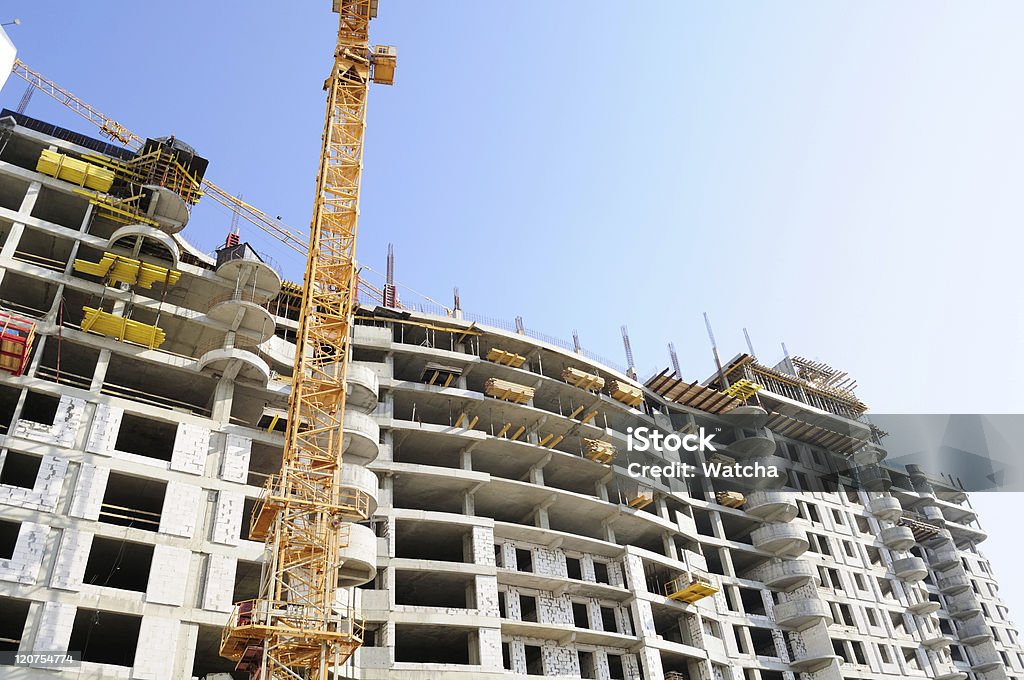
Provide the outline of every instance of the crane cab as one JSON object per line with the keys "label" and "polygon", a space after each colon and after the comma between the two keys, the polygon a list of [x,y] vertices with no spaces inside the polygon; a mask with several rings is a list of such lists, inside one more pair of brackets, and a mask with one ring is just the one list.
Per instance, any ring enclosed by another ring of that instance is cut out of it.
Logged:
{"label": "crane cab", "polygon": [[394,83],[394,76],[397,60],[397,51],[394,46],[378,45],[373,48],[373,82],[378,84],[391,85]]}

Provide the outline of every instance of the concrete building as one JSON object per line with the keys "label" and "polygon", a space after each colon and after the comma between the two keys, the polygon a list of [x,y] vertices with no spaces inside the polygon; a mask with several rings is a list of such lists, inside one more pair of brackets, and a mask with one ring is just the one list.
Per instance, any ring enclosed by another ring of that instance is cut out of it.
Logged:
{"label": "concrete building", "polygon": [[[979,544],[985,537],[964,494],[924,471],[889,469],[883,443],[862,420],[863,405],[829,378],[827,367],[795,359],[770,368],[743,354],[705,384],[683,382],[664,373],[642,384],[579,349],[508,326],[372,306],[362,306],[355,331],[347,417],[346,484],[373,497],[373,520],[351,531],[342,572],[365,622],[365,643],[341,674],[365,680],[523,677],[759,680],[857,678],[1024,679],[1024,654]],[[256,596],[264,545],[248,540],[249,521],[265,480],[279,467],[296,327],[297,290],[246,244],[228,244],[213,258],[197,251],[178,234],[188,215],[160,186],[139,180],[137,206],[100,200],[88,186],[108,159],[133,160],[121,149],[6,111],[0,134],[0,306],[9,317],[35,323],[34,345],[25,365],[0,374],[0,650],[83,652],[81,669],[0,666],[2,678],[225,678],[233,664],[217,656],[222,628],[235,602]],[[629,465],[716,461],[770,462],[785,471],[778,482],[740,491],[700,478],[636,478]],[[719,451],[656,455],[626,451],[628,427],[672,433],[716,432]],[[152,146],[201,163],[186,146],[166,139]],[[76,176],[65,173],[76,159],[90,164]],[[44,150],[65,158],[41,166]],[[742,381],[757,394],[743,403]]]}

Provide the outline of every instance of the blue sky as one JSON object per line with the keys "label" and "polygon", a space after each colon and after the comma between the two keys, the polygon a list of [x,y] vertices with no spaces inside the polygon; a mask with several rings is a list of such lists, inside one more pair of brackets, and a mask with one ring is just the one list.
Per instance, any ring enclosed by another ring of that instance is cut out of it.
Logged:
{"label": "blue sky", "polygon": [[[521,315],[528,327],[567,339],[578,328],[584,347],[621,361],[620,323],[629,326],[640,373],[669,366],[665,343],[675,341],[686,378],[705,378],[714,367],[700,313],[709,311],[724,355],[745,350],[741,328],[748,327],[760,357],[774,362],[784,340],[792,352],[827,361],[859,378],[861,398],[882,412],[1022,412],[1024,326],[1017,298],[1023,192],[1020,75],[1024,5],[1012,2],[861,2],[711,3],[651,1],[628,11],[622,3],[562,0],[546,3],[383,0],[373,39],[399,47],[397,85],[375,88],[370,103],[359,250],[362,261],[382,271],[387,242],[395,243],[399,281],[445,302],[458,285],[465,310],[508,319]],[[18,15],[23,25],[9,28],[23,60],[142,135],[177,134],[211,159],[209,177],[303,231],[308,223],[323,112],[322,84],[330,63],[335,21],[328,2],[72,2],[33,0],[5,2],[5,20]],[[993,538],[985,543],[1016,615],[1024,617],[1024,587],[1013,584],[1012,498],[977,498]],[[228,211],[200,205],[186,234],[211,251],[229,228]],[[242,234],[298,278],[300,264],[253,227]],[[90,131],[38,93],[28,114]],[[14,79],[0,94],[0,104],[14,108],[24,88]]]}

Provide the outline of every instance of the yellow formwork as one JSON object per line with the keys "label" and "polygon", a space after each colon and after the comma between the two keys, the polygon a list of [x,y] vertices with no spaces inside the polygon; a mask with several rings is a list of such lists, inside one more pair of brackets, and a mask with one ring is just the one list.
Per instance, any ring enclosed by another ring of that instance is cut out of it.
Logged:
{"label": "yellow formwork", "polygon": [[46,175],[97,191],[106,192],[111,188],[115,175],[111,170],[44,148],[37,163],[36,170]]}
{"label": "yellow formwork", "polygon": [[745,401],[762,389],[762,386],[746,379],[740,379],[724,390],[723,393],[740,400]]}
{"label": "yellow formwork", "polygon": [[153,349],[159,347],[164,341],[166,337],[165,332],[157,326],[146,324],[128,319],[102,310],[85,306],[83,309],[84,315],[81,325],[83,331],[90,331],[122,341],[136,343]]}
{"label": "yellow formwork", "polygon": [[105,251],[99,262],[94,263],[79,259],[74,260],[74,270],[91,275],[106,278],[109,285],[114,286],[124,283],[130,285],[137,285],[148,290],[156,283],[165,283],[165,285],[174,285],[180,278],[180,272]]}

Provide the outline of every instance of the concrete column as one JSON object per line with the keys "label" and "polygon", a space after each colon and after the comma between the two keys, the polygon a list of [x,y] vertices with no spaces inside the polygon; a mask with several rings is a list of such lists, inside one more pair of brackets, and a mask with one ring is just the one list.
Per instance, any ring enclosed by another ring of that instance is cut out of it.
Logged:
{"label": "concrete column", "polygon": [[[2,249],[0,249],[0,258],[8,259],[12,258],[20,243],[25,227],[24,223],[18,221],[14,221],[10,231]],[[39,181],[35,181],[30,184],[19,209],[19,213],[26,215],[30,215],[37,201],[42,186]]]}
{"label": "concrete column", "polygon": [[218,423],[225,425],[230,421],[234,389],[234,381],[226,378],[221,378],[218,382],[214,393],[211,419]]}

